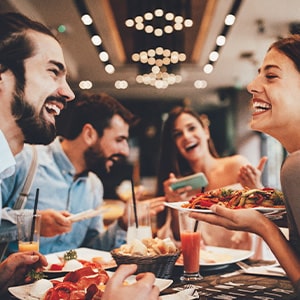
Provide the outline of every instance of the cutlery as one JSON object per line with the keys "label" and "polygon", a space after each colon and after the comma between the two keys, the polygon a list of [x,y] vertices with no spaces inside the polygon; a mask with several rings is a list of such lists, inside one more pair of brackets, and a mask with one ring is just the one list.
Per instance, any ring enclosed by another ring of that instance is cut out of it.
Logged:
{"label": "cutlery", "polygon": [[101,207],[98,209],[91,209],[75,214],[71,215],[68,217],[67,218],[73,222],[77,222],[83,220],[94,217],[108,211],[110,209],[108,208],[101,208]]}
{"label": "cutlery", "polygon": [[261,274],[265,274],[268,273],[271,275],[279,275],[286,276],[286,274],[284,270],[282,269],[278,263],[275,263],[270,265],[254,266],[250,266],[244,262],[237,262],[236,264],[246,273],[253,273],[251,272],[258,274],[261,272]]}

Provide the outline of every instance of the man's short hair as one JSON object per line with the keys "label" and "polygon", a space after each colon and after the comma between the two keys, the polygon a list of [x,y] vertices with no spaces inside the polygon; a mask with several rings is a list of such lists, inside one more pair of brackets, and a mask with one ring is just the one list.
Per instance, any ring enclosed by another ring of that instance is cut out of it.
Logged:
{"label": "man's short hair", "polygon": [[82,93],[76,93],[75,100],[68,104],[66,109],[62,111],[60,115],[56,119],[57,128],[58,134],[70,140],[76,139],[81,132],[84,125],[88,123],[94,127],[100,137],[103,135],[103,131],[110,126],[111,119],[114,115],[118,115],[130,126],[135,125],[138,120],[138,118],[134,115],[118,101],[114,98],[105,93],[94,94]]}
{"label": "man's short hair", "polygon": [[16,78],[18,87],[22,90],[24,89],[25,81],[25,77],[24,60],[32,56],[34,52],[34,46],[27,34],[30,29],[50,36],[57,40],[55,36],[51,31],[51,30],[41,23],[36,21],[34,21],[19,13],[10,13],[0,14],[0,72],[4,72],[8,69],[12,71]]}

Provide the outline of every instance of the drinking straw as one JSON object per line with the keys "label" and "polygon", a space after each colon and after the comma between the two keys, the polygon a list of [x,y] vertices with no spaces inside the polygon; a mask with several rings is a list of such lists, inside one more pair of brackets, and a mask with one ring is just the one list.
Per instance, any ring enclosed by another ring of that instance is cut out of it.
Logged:
{"label": "drinking straw", "polygon": [[137,215],[136,200],[135,196],[134,185],[133,178],[131,178],[131,183],[132,195],[133,205],[134,213],[136,228],[138,228],[138,219]]}
{"label": "drinking straw", "polygon": [[33,239],[33,237],[35,229],[35,222],[37,209],[39,194],[39,188],[36,189],[35,201],[34,205],[33,216],[32,221],[31,228],[30,243],[32,243]]}
{"label": "drinking straw", "polygon": [[[197,230],[199,221],[197,219],[195,222],[194,228],[194,232],[198,231]],[[205,187],[202,187],[201,192],[204,193],[205,191]]]}

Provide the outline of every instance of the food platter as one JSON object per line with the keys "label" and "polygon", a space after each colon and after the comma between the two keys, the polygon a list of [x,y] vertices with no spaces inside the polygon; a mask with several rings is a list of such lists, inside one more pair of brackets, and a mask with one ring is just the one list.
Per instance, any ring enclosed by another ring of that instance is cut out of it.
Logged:
{"label": "food platter", "polygon": [[[210,246],[206,246],[205,249],[200,249],[200,267],[213,268],[227,267],[229,265],[249,258],[255,253],[250,250],[244,250],[227,248]],[[179,258],[176,263],[177,266],[183,265],[182,257]]]}
{"label": "food platter", "polygon": [[[38,298],[30,296],[30,291],[33,285],[34,284],[25,284],[27,285],[16,286],[8,288],[9,292],[15,297],[18,299],[23,300],[39,300]],[[173,282],[174,281],[170,279],[166,279],[156,278],[154,284],[162,291],[170,286]],[[132,275],[126,279],[126,283],[131,284],[135,282],[135,277],[136,276]],[[107,272],[110,278],[114,273],[114,272],[107,271]],[[58,280],[62,280],[64,278],[57,278]]]}
{"label": "food platter", "polygon": [[[84,260],[92,263],[95,259],[99,262],[100,262],[103,268],[106,269],[118,266],[116,264],[116,263],[109,252],[82,247],[82,248],[73,249],[76,251],[77,255],[77,259],[82,260]],[[47,260],[48,264],[48,265],[44,270],[44,274],[50,273],[63,275],[63,273],[66,273],[73,270],[63,271],[65,270],[50,270],[51,264],[59,262],[66,252],[67,251],[63,251],[61,252],[54,253],[46,255],[45,256]]]}
{"label": "food platter", "polygon": [[[165,202],[164,205],[171,208],[184,211],[191,212],[197,212],[202,213],[209,214],[213,213],[213,211],[207,208],[203,209],[193,208],[186,208],[181,206],[184,205],[188,203],[187,201],[182,201],[180,202]],[[278,212],[285,211],[285,208],[279,207],[270,207],[256,206],[258,207],[246,208],[237,208],[240,209],[253,209],[258,211],[262,213],[267,213],[269,214]]]}

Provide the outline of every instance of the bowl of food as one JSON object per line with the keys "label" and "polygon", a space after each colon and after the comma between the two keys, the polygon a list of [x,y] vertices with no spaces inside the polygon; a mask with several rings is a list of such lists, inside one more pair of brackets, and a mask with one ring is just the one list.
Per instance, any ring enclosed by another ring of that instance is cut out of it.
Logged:
{"label": "bowl of food", "polygon": [[163,239],[155,238],[149,238],[141,240],[135,239],[129,244],[122,245],[121,247],[113,250],[111,252],[112,257],[116,260],[117,265],[126,264],[135,264],[138,266],[136,274],[144,272],[150,272],[154,273],[157,278],[167,279],[171,277],[174,266],[176,261],[180,255],[180,251],[171,240],[170,238]]}

